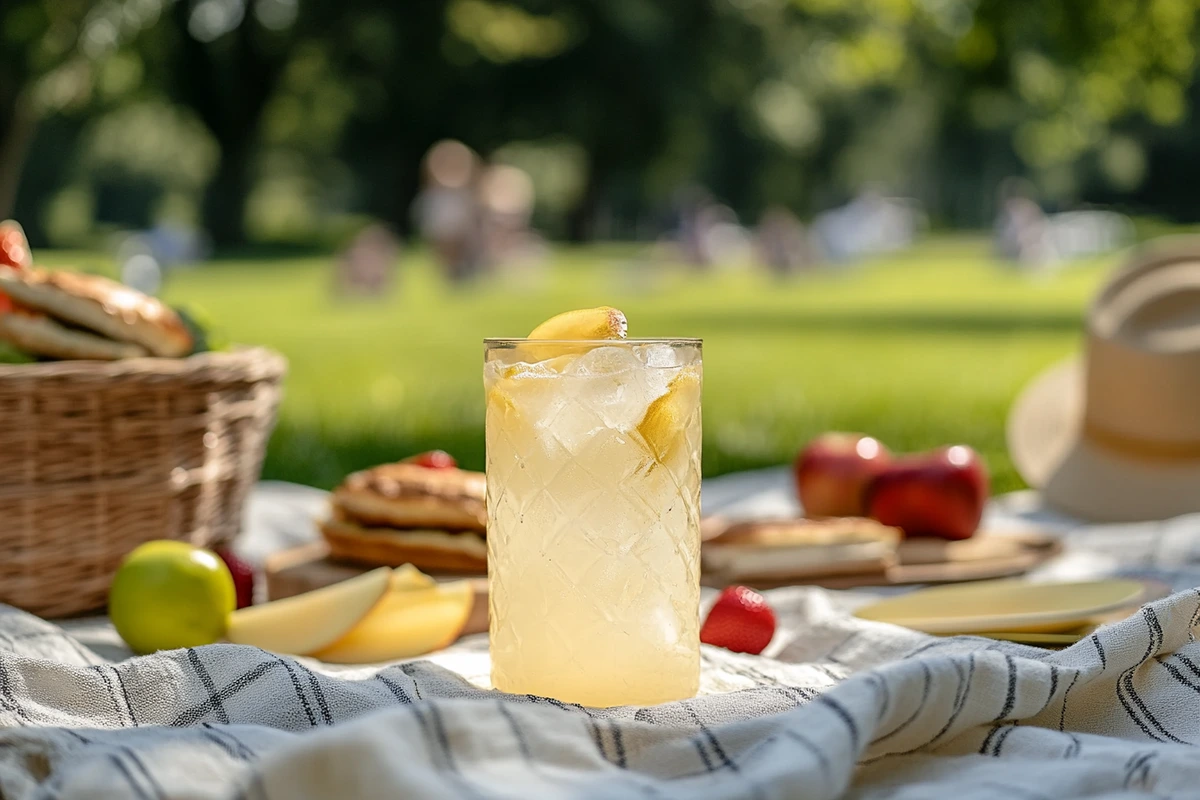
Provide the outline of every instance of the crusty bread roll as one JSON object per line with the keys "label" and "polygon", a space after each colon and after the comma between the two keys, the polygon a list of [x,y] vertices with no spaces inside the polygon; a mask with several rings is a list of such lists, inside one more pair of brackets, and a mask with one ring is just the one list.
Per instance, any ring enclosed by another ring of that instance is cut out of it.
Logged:
{"label": "crusty bread roll", "polygon": [[138,345],[115,341],[93,334],[69,328],[43,314],[15,311],[8,313],[0,313],[0,338],[12,344],[31,355],[63,359],[115,360],[139,357],[148,355],[146,349]]}
{"label": "crusty bread roll", "polygon": [[177,313],[157,299],[103,277],[70,272],[35,269],[20,271],[0,266],[0,290],[21,305],[96,332],[116,341],[138,345],[153,355],[167,357],[182,357],[191,353],[194,345],[191,335]]}
{"label": "crusty bread roll", "polygon": [[456,469],[431,469],[407,462],[383,465],[352,474],[333,492],[333,501],[338,517],[367,526],[486,532],[486,483],[484,474]]}
{"label": "crusty bread roll", "polygon": [[402,530],[391,528],[369,528],[344,520],[332,519],[321,523],[320,528],[334,558],[375,566],[398,566],[409,563],[423,570],[436,570],[472,574],[487,574],[486,542],[478,533],[465,531],[453,532],[433,530]]}

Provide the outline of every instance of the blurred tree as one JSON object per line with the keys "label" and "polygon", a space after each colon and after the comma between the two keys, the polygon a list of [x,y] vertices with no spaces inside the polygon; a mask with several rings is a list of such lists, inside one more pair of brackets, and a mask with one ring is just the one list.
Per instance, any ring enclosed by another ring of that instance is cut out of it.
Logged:
{"label": "blurred tree", "polygon": [[1197,0],[1065,0],[1047,5],[985,0],[962,2],[916,0],[791,0],[810,28],[822,31],[796,61],[808,63],[807,80],[818,91],[818,107],[827,114],[839,106],[856,109],[832,162],[840,162],[841,180],[860,183],[870,177],[895,183],[897,169],[907,174],[909,187],[925,186],[927,199],[962,222],[978,223],[1000,178],[1015,172],[1031,172],[1048,196],[1063,201],[1076,200],[1091,173],[1127,190],[1140,182],[1145,156],[1136,140],[1121,133],[1136,128],[1141,140],[1186,121],[1185,93],[1196,77]]}
{"label": "blurred tree", "polygon": [[671,123],[693,117],[702,130],[712,69],[721,65],[708,48],[727,20],[715,11],[715,3],[675,0],[646,3],[639,0],[576,0],[553,3],[545,1],[452,0],[346,9],[337,29],[346,37],[333,52],[356,97],[341,151],[358,176],[369,177],[363,197],[365,210],[403,224],[419,185],[420,158],[438,138],[457,137],[486,155],[511,142],[550,139],[583,152],[583,184],[570,217],[570,234],[585,237],[600,208],[623,186],[636,206],[644,196],[645,178],[685,126]]}
{"label": "blurred tree", "polygon": [[90,90],[91,71],[81,47],[81,32],[78,23],[90,4],[84,0],[64,0],[60,2],[45,2],[37,0],[17,0],[0,5],[0,217],[11,215],[26,156],[40,119],[48,113],[83,101]]}
{"label": "blurred tree", "polygon": [[[40,125],[53,116],[78,115],[117,104],[139,87],[141,79],[140,63],[116,62],[128,44],[158,20],[161,0],[105,0],[96,4],[87,0],[6,0],[0,7],[0,218],[13,213],[30,149]],[[62,141],[66,126],[59,125],[48,134],[54,142],[53,155],[60,172],[73,139]],[[24,218],[27,230],[37,240],[41,221],[36,216]],[[48,196],[44,186],[34,187],[38,207]]]}
{"label": "blurred tree", "polygon": [[202,224],[217,245],[235,245],[245,242],[246,203],[254,183],[253,170],[263,115],[298,39],[296,21],[299,7],[296,0],[175,0],[168,15],[165,54],[165,87],[168,97],[192,110],[217,142],[219,154],[216,170],[204,193],[201,211]]}
{"label": "blurred tree", "polygon": [[[950,223],[977,224],[989,218],[995,186],[1006,175],[1029,172],[1051,198],[1140,198],[1146,203],[1185,209],[1192,193],[1171,163],[1187,155],[1200,123],[1190,111],[1196,99],[1197,0],[1063,0],[1049,5],[986,0],[432,0],[390,3],[357,0],[2,0],[0,7],[0,213],[8,213],[34,132],[35,182],[21,187],[22,209],[41,206],[65,179],[87,115],[129,107],[120,120],[188,129],[195,117],[216,144],[216,165],[202,195],[200,220],[219,245],[238,244],[252,235],[295,235],[340,211],[364,212],[405,227],[419,184],[422,155],[440,137],[460,138],[486,156],[570,166],[573,175],[562,181],[550,166],[537,179],[557,186],[561,231],[583,239],[605,218],[627,235],[686,184],[701,183],[750,219],[771,203],[813,213],[871,184],[914,194]],[[139,167],[137,179],[148,197],[161,177]],[[188,171],[197,185],[209,174],[207,154]],[[262,222],[272,208],[287,217],[286,225]],[[120,166],[106,196],[122,192]],[[104,164],[124,163],[108,144]],[[84,141],[95,143],[97,125],[88,124]]]}

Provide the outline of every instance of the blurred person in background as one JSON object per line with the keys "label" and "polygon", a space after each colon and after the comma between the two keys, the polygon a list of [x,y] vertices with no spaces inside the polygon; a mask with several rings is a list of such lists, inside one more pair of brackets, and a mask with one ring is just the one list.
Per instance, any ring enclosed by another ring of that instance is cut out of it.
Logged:
{"label": "blurred person in background", "polygon": [[915,201],[903,198],[886,197],[876,189],[865,189],[846,205],[818,214],[812,224],[815,235],[826,258],[836,263],[847,263],[872,256],[906,249],[914,243],[918,232],[925,224],[924,215]]}
{"label": "blurred person in background", "polygon": [[668,237],[684,262],[698,271],[705,271],[714,266],[729,266],[745,259],[750,249],[749,237],[739,222],[737,214],[731,207],[717,202],[708,190],[698,185],[690,184],[678,190],[675,196],[670,221],[671,232]]}
{"label": "blurred person in background", "polygon": [[336,289],[340,295],[373,298],[382,297],[392,285],[397,262],[400,256],[400,243],[387,227],[381,224],[372,224],[363,229],[339,255],[336,265]]}
{"label": "blurred person in background", "polygon": [[789,209],[779,206],[771,206],[762,216],[755,231],[755,248],[757,257],[776,277],[783,278],[813,266],[813,255],[809,245],[807,229]]}
{"label": "blurred person in background", "polygon": [[1091,209],[1082,209],[1050,215],[1051,231],[1056,252],[1064,260],[1079,259],[1109,252],[1133,244],[1135,233],[1132,221],[1124,215],[1117,212]]}
{"label": "blurred person in background", "polygon": [[999,257],[1027,271],[1045,272],[1069,262],[1112,251],[1131,244],[1135,236],[1132,221],[1122,214],[1116,212],[1086,209],[1046,214],[1035,200],[1035,190],[1029,180],[1010,178],[1002,182],[998,190],[999,210],[993,230],[994,249]]}
{"label": "blurred person in background", "polygon": [[504,164],[493,164],[484,168],[478,182],[477,196],[480,216],[482,258],[488,267],[498,269],[512,268],[521,269],[537,263],[545,254],[544,240],[531,227],[535,197],[534,184],[528,173],[517,167]]}
{"label": "blurred person in background", "polygon": [[683,261],[689,265],[696,267],[706,267],[710,262],[705,241],[705,232],[711,217],[707,210],[714,204],[711,194],[700,185],[685,185],[677,191],[674,198],[670,226],[672,230],[671,236]]}
{"label": "blurred person in background", "polygon": [[424,183],[415,201],[415,215],[418,228],[450,282],[457,283],[474,277],[479,271],[483,258],[483,235],[481,214],[477,194],[477,184],[480,172],[480,160],[474,151],[459,141],[444,140],[432,146],[423,161]]}
{"label": "blurred person in background", "polygon": [[998,191],[998,212],[993,229],[993,242],[995,251],[999,257],[1022,269],[1033,271],[1044,270],[1054,265],[1058,260],[1050,230],[1049,218],[1034,199],[1034,188],[1029,182],[1018,178],[1008,178],[1001,182]]}

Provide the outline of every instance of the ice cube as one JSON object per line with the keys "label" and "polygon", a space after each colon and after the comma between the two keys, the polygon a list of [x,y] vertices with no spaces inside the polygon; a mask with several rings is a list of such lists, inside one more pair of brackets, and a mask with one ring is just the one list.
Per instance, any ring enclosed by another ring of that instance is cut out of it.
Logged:
{"label": "ice cube", "polygon": [[500,397],[516,409],[522,417],[532,422],[552,418],[561,408],[565,401],[561,388],[556,382],[557,376],[543,365],[521,363],[509,365],[489,363],[485,379],[488,390],[489,403],[498,402]]}
{"label": "ice cube", "polygon": [[637,354],[642,363],[651,368],[670,368],[682,366],[675,348],[666,344],[649,344],[637,348]]}
{"label": "ice cube", "polygon": [[598,347],[576,357],[573,363],[565,369],[566,374],[577,376],[611,376],[639,368],[639,362],[629,347]]}

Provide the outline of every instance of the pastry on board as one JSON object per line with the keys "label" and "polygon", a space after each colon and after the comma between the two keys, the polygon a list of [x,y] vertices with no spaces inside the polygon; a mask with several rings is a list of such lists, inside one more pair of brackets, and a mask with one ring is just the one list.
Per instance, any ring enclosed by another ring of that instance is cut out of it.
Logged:
{"label": "pastry on board", "polygon": [[398,566],[409,562],[420,569],[478,574],[486,573],[486,481],[483,473],[457,469],[432,469],[404,462],[383,465],[351,474],[333,491],[330,517],[319,526],[334,558],[370,565]]}
{"label": "pastry on board", "polygon": [[730,581],[759,579],[782,580],[883,571],[896,563],[897,546],[903,538],[900,530],[866,518],[841,517],[824,519],[786,519],[746,521],[729,524],[706,540],[702,548],[702,562],[704,571]]}

